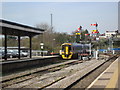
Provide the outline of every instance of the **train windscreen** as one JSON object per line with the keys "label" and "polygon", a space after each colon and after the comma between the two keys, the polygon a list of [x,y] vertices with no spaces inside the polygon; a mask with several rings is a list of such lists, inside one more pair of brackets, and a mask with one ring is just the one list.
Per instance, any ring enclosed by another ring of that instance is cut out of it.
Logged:
{"label": "train windscreen", "polygon": [[68,46],[68,50],[71,50],[71,45],[62,45],[62,51],[65,51],[66,46]]}

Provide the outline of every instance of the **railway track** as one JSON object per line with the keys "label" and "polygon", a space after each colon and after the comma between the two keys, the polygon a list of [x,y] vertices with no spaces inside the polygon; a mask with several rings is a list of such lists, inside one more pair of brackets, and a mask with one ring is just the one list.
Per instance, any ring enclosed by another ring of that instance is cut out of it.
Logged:
{"label": "railway track", "polygon": [[7,87],[7,86],[22,82],[27,81],[25,80],[29,80],[33,78],[37,77],[38,73],[40,75],[45,74],[50,72],[54,72],[63,68],[67,67],[71,65],[77,64],[83,62],[81,61],[76,60],[72,60],[70,61],[69,61],[61,63],[56,64],[43,67],[35,68],[36,69],[27,70],[23,72],[17,73],[15,73],[8,75],[2,77],[2,82],[1,80],[2,84],[2,88]]}
{"label": "railway track", "polygon": [[[56,83],[51,85],[51,86],[46,87],[47,89],[50,88],[64,88],[65,90],[79,88],[79,89],[83,89],[84,90],[87,86],[85,85],[89,85],[91,81],[91,76],[90,78],[89,75],[93,72],[97,73],[94,71],[97,70],[98,70],[97,75],[99,72],[99,70],[103,71],[99,68],[104,67],[105,64],[106,66],[106,63],[109,64],[108,67],[111,63],[110,62],[114,61],[114,59],[118,58],[116,56],[114,57],[110,57],[109,59],[105,60],[106,61],[100,60],[96,61],[96,63],[94,63],[88,66],[85,67],[87,68],[82,68],[84,69],[80,70],[72,75]],[[92,79],[95,79],[94,75],[97,77],[94,73],[92,76],[93,78]],[[87,75],[89,78],[88,80]],[[80,81],[83,80],[85,81]],[[78,84],[79,83],[81,84]],[[77,84],[79,85],[76,85]]]}
{"label": "railway track", "polygon": [[[71,76],[76,73],[80,71],[85,75],[86,74],[81,71],[86,71],[88,67],[90,70],[91,64],[93,68],[94,67],[96,66],[96,68],[100,66],[101,65],[107,61],[105,60],[96,60],[92,59],[94,60],[84,61],[76,60],[72,60],[65,62],[56,64],[43,67],[33,69],[29,70],[28,70],[24,72],[8,75],[3,77],[1,83],[2,81],[2,88],[42,88],[40,89],[46,88],[50,88],[54,87],[54,84],[58,83],[65,80],[67,77]],[[69,88],[67,84],[67,87],[65,88]],[[56,87],[58,88],[62,88],[62,87]],[[77,80],[77,79],[78,78],[74,79]],[[68,85],[70,86],[72,84]],[[63,89],[64,88],[66,87],[63,87]]]}
{"label": "railway track", "polygon": [[79,79],[75,82],[66,88],[66,90],[71,90],[77,88],[82,89],[84,89],[89,90],[87,89],[86,89],[94,80],[96,78],[105,70],[109,67],[109,64],[110,66],[112,62],[113,63],[118,57],[119,56],[115,56],[111,58],[107,61],[93,70],[87,74],[83,77]]}

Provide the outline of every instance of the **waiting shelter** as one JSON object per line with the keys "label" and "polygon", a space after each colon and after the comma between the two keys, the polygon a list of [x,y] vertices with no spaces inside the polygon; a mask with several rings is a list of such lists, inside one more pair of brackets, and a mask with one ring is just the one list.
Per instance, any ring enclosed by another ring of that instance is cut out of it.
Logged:
{"label": "waiting shelter", "polygon": [[29,38],[29,54],[31,59],[32,57],[32,37],[34,37],[36,35],[43,34],[44,30],[42,29],[37,28],[21,24],[18,23],[5,20],[1,20],[0,18],[0,27],[2,31],[1,33],[0,31],[0,34],[4,35],[5,38],[4,43],[5,58],[6,61],[7,59],[7,35],[11,35],[19,37],[18,38],[18,50],[19,56],[18,57],[20,60],[20,52],[21,48],[20,43],[20,38],[24,36],[28,36]]}

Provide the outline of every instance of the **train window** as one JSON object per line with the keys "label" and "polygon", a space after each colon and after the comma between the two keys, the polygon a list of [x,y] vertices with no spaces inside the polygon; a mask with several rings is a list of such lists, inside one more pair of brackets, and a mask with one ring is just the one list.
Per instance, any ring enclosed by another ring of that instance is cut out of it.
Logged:
{"label": "train window", "polygon": [[65,49],[65,45],[63,45],[62,48],[63,52]]}
{"label": "train window", "polygon": [[81,50],[82,48],[82,46],[75,46],[75,48],[74,46],[75,50]]}
{"label": "train window", "polygon": [[73,49],[74,50],[75,50],[74,46]]}
{"label": "train window", "polygon": [[71,50],[71,46],[69,44],[69,50]]}
{"label": "train window", "polygon": [[63,45],[62,48],[63,52],[64,51],[66,46],[70,47],[69,48],[69,50],[71,50],[71,46],[69,45]]}

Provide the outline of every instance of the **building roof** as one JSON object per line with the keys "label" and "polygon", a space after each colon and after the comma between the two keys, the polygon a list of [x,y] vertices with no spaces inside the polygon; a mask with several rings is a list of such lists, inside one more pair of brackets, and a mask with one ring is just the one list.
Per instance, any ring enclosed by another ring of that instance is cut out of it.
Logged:
{"label": "building roof", "polygon": [[119,33],[119,31],[117,30],[115,31],[106,31],[106,33]]}
{"label": "building roof", "polygon": [[9,21],[5,20],[1,20],[0,18],[0,28],[2,28],[2,32],[0,32],[1,34],[5,34],[6,33],[8,35],[20,36],[18,35],[22,36],[32,36],[36,35],[41,34],[45,31],[42,29],[37,28],[25,25],[14,22]]}

